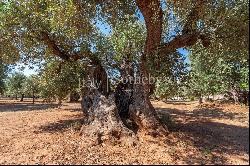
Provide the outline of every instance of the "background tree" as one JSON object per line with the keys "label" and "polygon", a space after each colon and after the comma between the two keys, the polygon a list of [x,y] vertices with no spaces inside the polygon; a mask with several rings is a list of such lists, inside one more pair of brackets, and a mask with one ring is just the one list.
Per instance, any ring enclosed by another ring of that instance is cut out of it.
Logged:
{"label": "background tree", "polygon": [[[211,47],[207,48],[203,48],[198,44],[192,47],[190,56],[191,64],[190,82],[188,83],[189,91],[192,95],[192,93],[196,96],[200,94],[206,95],[223,94],[227,92],[237,101],[240,94],[244,96],[248,96],[248,86],[245,86],[249,79],[245,77],[249,71],[247,68],[249,60],[248,53],[249,38],[248,36],[249,32],[248,27],[249,21],[248,16],[249,12],[247,8],[248,8],[249,4],[247,1],[232,1],[227,3],[225,2],[221,2],[222,5],[218,11],[213,14],[218,15],[223,21],[219,24],[215,24],[211,26],[215,29],[211,35]],[[202,23],[199,26],[204,29],[206,24]],[[229,17],[224,17],[227,15]],[[243,93],[240,91],[244,91]]]}
{"label": "background tree", "polygon": [[4,94],[4,93],[6,89],[5,80],[7,76],[9,70],[7,65],[5,64],[0,60],[0,94]]}
{"label": "background tree", "polygon": [[[248,84],[247,86],[248,79],[246,76],[249,71],[247,67],[249,65],[246,63],[232,62],[228,62],[222,58],[214,57],[211,55],[204,52],[202,55],[195,54],[197,55],[191,55],[191,70],[189,73],[189,79],[187,85],[189,95],[196,97],[202,97],[213,95],[223,95],[230,92],[232,98],[233,97],[235,101],[240,91],[248,91]],[[237,89],[239,92],[236,92]]]}
{"label": "background tree", "polygon": [[49,101],[54,100],[58,100],[59,104],[61,104],[62,100],[67,97],[67,96],[73,92],[79,92],[79,82],[82,81],[80,75],[81,77],[82,72],[80,63],[68,63],[60,64],[61,62],[57,60],[49,59],[46,63],[44,68],[41,71],[40,85],[41,89],[41,96]]}
{"label": "background tree", "polygon": [[161,62],[162,62],[160,70],[157,71],[153,76],[157,79],[155,93],[156,98],[163,99],[167,100],[168,99],[176,97],[184,97],[183,88],[185,87],[185,83],[188,75],[188,65],[185,61],[185,57],[178,52],[176,52],[171,55],[167,56],[164,60],[162,57]]}
{"label": "background tree", "polygon": [[20,101],[23,101],[24,95],[24,85],[26,78],[27,77],[23,74],[24,73],[16,72],[14,73],[10,76],[8,77],[6,82],[7,90],[8,91],[7,94],[10,95],[15,96],[16,101],[19,95],[20,97]]}
{"label": "background tree", "polygon": [[32,97],[33,101],[32,99],[33,105],[35,101],[35,96],[36,98],[40,91],[40,83],[39,76],[35,75],[31,75],[27,77],[25,81],[23,87],[24,85],[24,91],[26,96]]}

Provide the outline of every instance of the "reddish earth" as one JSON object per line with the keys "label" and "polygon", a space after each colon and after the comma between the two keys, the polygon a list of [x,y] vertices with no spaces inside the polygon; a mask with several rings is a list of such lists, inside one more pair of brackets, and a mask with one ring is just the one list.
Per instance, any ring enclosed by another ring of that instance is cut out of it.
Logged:
{"label": "reddish earth", "polygon": [[172,120],[166,119],[169,125],[170,133],[166,140],[155,142],[140,142],[134,147],[125,147],[118,145],[101,145],[90,147],[85,146],[84,137],[79,135],[83,117],[81,112],[79,103],[64,103],[61,108],[56,108],[56,105],[42,103],[40,102],[34,105],[29,102],[5,101],[0,99],[0,164],[249,164],[249,112],[248,107],[244,106],[230,104],[208,103],[199,106],[197,102],[167,102],[167,103],[155,101],[153,103],[159,112],[163,114],[170,114]]}

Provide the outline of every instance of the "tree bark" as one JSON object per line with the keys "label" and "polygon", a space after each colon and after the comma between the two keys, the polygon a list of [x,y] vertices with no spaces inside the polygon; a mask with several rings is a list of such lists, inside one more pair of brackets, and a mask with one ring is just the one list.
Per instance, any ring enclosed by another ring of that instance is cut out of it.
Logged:
{"label": "tree bark", "polygon": [[146,61],[145,56],[141,56],[141,62],[139,70],[139,82],[137,81],[130,85],[128,89],[125,88],[122,93],[127,93],[124,91],[129,90],[130,92],[129,97],[130,98],[125,100],[126,97],[122,96],[121,100],[125,101],[129,101],[127,106],[122,108],[127,109],[128,107],[128,115],[127,115],[136,127],[137,134],[149,135],[155,137],[158,135],[162,136],[167,134],[168,132],[167,127],[160,123],[159,119],[154,108],[151,103],[149,98],[150,94],[149,74],[145,65]]}
{"label": "tree bark", "polygon": [[[82,89],[82,109],[85,116],[85,126],[84,124],[80,132],[89,139],[85,140],[91,145],[95,145],[99,144],[103,142],[108,142],[113,144],[120,143],[124,143],[129,146],[134,145],[135,141],[137,140],[134,132],[130,129],[126,125],[123,120],[127,118],[125,114],[128,112],[128,104],[123,105],[117,104],[119,99],[124,99],[125,102],[128,98],[120,93],[119,94],[123,96],[117,96],[118,93],[110,93],[109,81],[105,70],[100,63],[92,63],[95,64],[88,69],[89,73],[87,74],[85,79],[89,79],[94,82],[90,84],[85,85]],[[120,88],[117,89],[121,90]]]}
{"label": "tree bark", "polygon": [[202,104],[203,102],[202,95],[200,95],[199,100],[199,104]]}
{"label": "tree bark", "polygon": [[35,103],[35,99],[34,90],[32,92],[32,99],[33,97],[32,103],[34,104]]}
{"label": "tree bark", "polygon": [[232,87],[231,92],[234,102],[234,104],[237,104],[239,100],[238,98],[237,91],[234,87],[233,89]]}
{"label": "tree bark", "polygon": [[[194,1],[194,7],[190,12],[188,18],[181,35],[177,36],[172,40],[167,43],[161,43],[162,39],[163,15],[161,5],[159,0],[136,0],[136,3],[141,12],[144,17],[147,30],[147,36],[145,45],[144,49],[144,53],[141,60],[141,65],[140,69],[142,77],[148,78],[149,72],[147,69],[147,60],[152,59],[154,64],[154,58],[157,53],[163,53],[162,55],[176,51],[178,48],[191,46],[195,44],[201,38],[203,46],[207,47],[210,43],[208,37],[201,33],[196,30],[195,25],[193,29],[192,24],[195,24],[198,19],[205,13],[205,6],[207,2],[202,0]],[[152,129],[158,129],[161,131],[168,130],[162,126],[157,119],[156,113],[151,104],[149,100],[149,89],[153,89],[152,86],[147,83],[143,85],[136,85],[134,88],[135,91],[134,96],[134,101],[131,107],[130,111],[138,125],[142,128],[147,131],[152,131]],[[144,118],[137,118],[140,116],[135,116],[142,113]],[[137,114],[134,112],[139,112]],[[160,133],[159,131],[155,133]]]}
{"label": "tree bark", "polygon": [[22,102],[24,98],[24,94],[22,94],[21,97],[20,101]]}
{"label": "tree bark", "polygon": [[247,105],[248,105],[249,97],[249,92],[245,90],[240,90],[236,91],[236,98],[238,99],[237,102]]}
{"label": "tree bark", "polygon": [[[116,87],[115,92],[111,93],[108,83],[109,81],[104,68],[98,63],[94,63],[94,65],[87,70],[89,72],[85,79],[89,79],[93,81],[92,84],[85,85],[82,89],[82,108],[85,115],[85,124],[82,129],[82,134],[90,136],[92,144],[98,144],[104,141],[119,142],[124,142],[120,140],[135,140],[135,134],[142,135],[146,135],[155,137],[160,135],[164,137],[167,133],[167,127],[161,124],[157,115],[149,99],[149,92],[148,83],[135,83],[134,81],[125,83],[121,83]],[[124,64],[124,68],[122,70],[122,77],[130,77],[134,73],[130,69],[129,65]],[[129,141],[129,145],[133,145],[133,141]],[[141,77],[145,75],[141,73]]]}
{"label": "tree bark", "polygon": [[80,98],[79,92],[78,94],[76,91],[72,91],[70,94],[69,98],[69,102],[77,102]]}
{"label": "tree bark", "polygon": [[148,80],[145,82],[142,81],[140,84],[134,84],[133,87],[133,97],[132,95],[133,101],[129,108],[129,113],[134,122],[138,125],[138,131],[145,135],[157,136],[158,135],[165,135],[169,132],[165,125],[161,124],[155,110],[150,101],[149,95],[152,94],[153,86],[149,84],[149,72],[147,68],[147,61],[148,57],[153,57],[159,46],[161,42],[162,33],[163,13],[160,4],[159,0],[146,1],[148,0],[137,0],[136,2],[144,17],[146,25],[147,31],[147,36],[145,45],[144,49],[144,53],[141,57],[140,71],[140,75],[142,80]]}
{"label": "tree bark", "polygon": [[60,108],[62,104],[62,98],[60,96],[58,99],[58,107]]}
{"label": "tree bark", "polygon": [[121,116],[124,123],[128,127],[138,134],[151,135],[149,136],[166,135],[167,133],[167,127],[161,124],[157,115],[149,99],[151,87],[149,83],[149,74],[145,66],[146,61],[145,60],[145,56],[141,56],[141,63],[139,69],[139,76],[139,80],[134,80],[134,76],[135,72],[133,68],[131,70],[131,63],[127,60],[123,63],[122,72],[122,77],[127,78],[133,79],[133,80],[124,84],[119,84],[116,89],[115,94],[116,104],[118,108],[120,116]]}

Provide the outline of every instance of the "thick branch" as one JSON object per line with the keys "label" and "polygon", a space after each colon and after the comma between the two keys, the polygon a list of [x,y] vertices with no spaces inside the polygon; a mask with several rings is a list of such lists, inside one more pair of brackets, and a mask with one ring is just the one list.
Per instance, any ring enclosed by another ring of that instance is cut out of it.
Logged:
{"label": "thick branch", "polygon": [[171,41],[167,43],[162,45],[158,48],[160,53],[166,52],[167,53],[172,52],[179,48],[185,47],[189,47],[193,45],[200,39],[202,41],[202,45],[205,47],[208,47],[210,45],[210,41],[209,37],[203,34],[200,34],[199,32],[195,32],[191,34],[184,34],[176,37]]}
{"label": "thick branch", "polygon": [[65,53],[64,51],[60,50],[58,46],[54,40],[49,37],[48,33],[44,32],[41,32],[41,34],[43,41],[47,44],[48,48],[52,51],[53,54],[61,58],[62,59],[67,61],[70,60],[70,56]]}
{"label": "thick branch", "polygon": [[143,15],[145,20],[147,30],[147,34],[146,43],[144,50],[145,55],[148,55],[154,51],[159,45],[161,41],[162,31],[163,17],[163,13],[160,5],[160,1],[158,0],[136,0],[136,3]]}
{"label": "thick branch", "polygon": [[202,41],[203,46],[207,47],[210,43],[209,38],[205,35],[203,35],[199,32],[197,32],[196,25],[197,20],[203,16],[204,12],[204,8],[208,1],[209,0],[199,0],[195,1],[195,4],[188,16],[186,24],[184,26],[183,30],[182,35],[178,36],[171,41],[165,44],[161,45],[160,46],[162,34],[163,15],[159,0],[136,0],[137,5],[141,11],[144,17],[147,29],[147,36],[146,43],[144,51],[145,54],[148,55],[155,51],[157,49],[161,49],[158,51],[163,52],[170,52],[174,51],[179,48],[184,47],[188,47],[194,45],[200,38]]}
{"label": "thick branch", "polygon": [[208,37],[205,35],[197,31],[196,23],[203,15],[205,11],[205,6],[208,2],[208,0],[196,0],[193,8],[189,14],[186,22],[184,26],[182,31],[182,35],[176,37],[171,41],[167,43],[160,46],[160,52],[170,52],[174,51],[179,48],[192,46],[193,45],[194,45],[200,38],[204,47],[208,47],[210,45],[210,41]]}
{"label": "thick branch", "polygon": [[159,52],[172,52],[179,48],[191,46],[195,44],[199,38],[200,34],[198,33],[194,33],[196,34],[186,34],[178,36],[171,41],[167,43],[162,45],[161,47],[160,45]]}
{"label": "thick branch", "polygon": [[67,53],[61,49],[59,47],[56,43],[57,42],[52,39],[51,38],[47,32],[41,32],[42,39],[48,47],[52,52],[55,55],[66,61],[76,61],[80,59],[83,59],[85,57],[91,57],[92,53],[91,51],[86,51],[85,56],[84,56],[81,54],[76,53],[71,55]]}

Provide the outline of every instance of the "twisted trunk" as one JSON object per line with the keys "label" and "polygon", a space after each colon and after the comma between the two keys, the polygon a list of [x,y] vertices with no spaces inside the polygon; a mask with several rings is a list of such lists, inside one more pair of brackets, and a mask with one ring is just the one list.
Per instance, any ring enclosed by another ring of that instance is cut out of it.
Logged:
{"label": "twisted trunk", "polygon": [[140,84],[134,84],[133,87],[133,99],[131,104],[129,108],[129,112],[130,116],[138,126],[138,130],[140,134],[153,136],[153,137],[166,135],[168,132],[168,130],[166,126],[160,123],[160,121],[153,106],[150,101],[149,97],[151,93],[150,91],[152,87],[149,82],[149,73],[146,67],[146,58],[144,54],[141,58],[140,70],[140,74],[141,80]]}
{"label": "twisted trunk", "polygon": [[88,69],[89,73],[86,76],[85,80],[90,79],[86,85],[82,89],[82,109],[85,116],[85,123],[81,129],[81,133],[87,138],[86,142],[91,145],[95,145],[104,142],[110,142],[114,144],[119,143],[125,143],[129,145],[133,145],[136,139],[134,132],[127,127],[123,122],[122,118],[126,117],[121,115],[123,114],[117,109],[122,107],[116,105],[116,95],[110,92],[109,81],[106,73],[104,68],[102,67],[100,63],[92,63],[95,64]]}
{"label": "twisted trunk", "polygon": [[[156,52],[166,55],[167,53],[174,52],[177,48],[191,46],[201,39],[204,46],[208,46],[207,37],[193,29],[191,25],[195,23],[204,12],[203,8],[204,8],[205,1],[197,1],[191,12],[182,35],[177,36],[169,42],[164,44],[161,43],[162,35],[163,13],[160,2],[159,0],[136,0],[136,4],[144,16],[147,32],[147,36],[143,55],[141,57],[140,66],[139,70],[141,79],[140,84],[134,81],[127,83],[121,83],[116,87],[115,92],[111,93],[109,86],[109,82],[105,70],[97,59],[92,58],[92,66],[86,71],[89,71],[85,80],[92,80],[90,86],[82,88],[82,105],[83,111],[86,116],[86,125],[83,126],[82,130],[86,135],[90,135],[92,139],[91,143],[100,143],[105,140],[122,140],[125,136],[127,143],[129,138],[133,137],[137,134],[149,135],[155,137],[159,135],[163,136],[168,133],[167,127],[161,124],[156,112],[151,103],[149,97],[150,93],[150,89],[154,90],[154,86],[149,84],[149,81],[143,82],[144,79],[149,80],[149,72],[147,69],[147,59],[152,59],[153,63],[157,61],[155,57]],[[125,60],[123,65],[121,65],[121,73],[122,77],[133,77],[133,69],[130,68],[129,62]],[[65,55],[59,52],[55,49],[55,53]],[[65,58],[65,56],[60,57]]]}
{"label": "twisted trunk", "polygon": [[[82,109],[85,115],[85,125],[83,125],[81,133],[89,138],[88,142],[92,144],[99,144],[105,141],[116,143],[125,143],[132,146],[137,139],[136,135],[149,135],[155,137],[158,135],[165,135],[167,132],[167,128],[162,125],[149,99],[148,84],[130,82],[118,84],[114,92],[110,92],[109,81],[105,70],[100,63],[94,63],[87,71],[90,71],[86,76],[85,80],[88,80],[86,85],[82,88]],[[128,66],[130,65],[123,65],[128,67],[123,69],[122,76],[131,78],[133,71]],[[142,78],[145,74],[141,74]]]}
{"label": "twisted trunk", "polygon": [[[83,111],[87,118],[86,124],[91,124],[86,127],[92,130],[87,130],[85,125],[82,131],[89,131],[85,134],[91,133],[95,139],[91,142],[100,143],[104,140],[114,140],[112,139],[119,140],[123,137],[127,138],[128,137],[135,136],[135,134],[141,135],[149,135],[155,137],[158,135],[163,135],[167,134],[167,128],[161,124],[155,110],[152,105],[149,98],[149,93],[152,88],[148,81],[149,75],[146,66],[147,60],[146,62],[147,56],[153,55],[155,50],[161,42],[163,15],[160,4],[157,0],[154,2],[142,0],[137,0],[137,4],[145,18],[147,33],[147,37],[143,55],[141,58],[139,70],[140,74],[140,82],[138,83],[134,81],[125,83],[126,84],[121,83],[117,86],[114,93],[110,93],[109,82],[105,71],[100,62],[95,58],[92,59],[92,68],[87,70],[89,71],[88,78],[94,81],[94,87],[83,87],[83,98],[82,105]],[[124,78],[128,77],[133,79],[134,72],[134,68],[130,65],[129,58],[126,58],[121,66],[121,76]],[[152,17],[158,17],[155,19]],[[146,82],[142,82],[146,79]]]}

